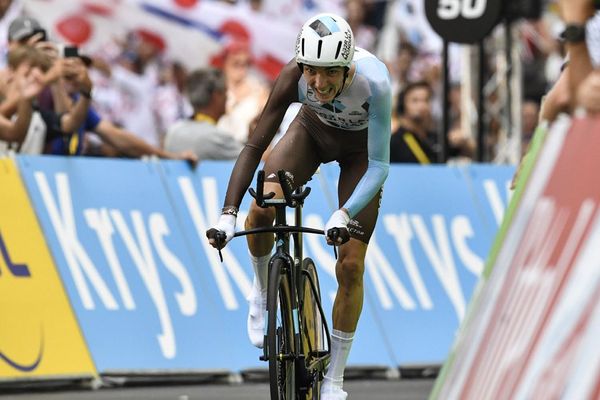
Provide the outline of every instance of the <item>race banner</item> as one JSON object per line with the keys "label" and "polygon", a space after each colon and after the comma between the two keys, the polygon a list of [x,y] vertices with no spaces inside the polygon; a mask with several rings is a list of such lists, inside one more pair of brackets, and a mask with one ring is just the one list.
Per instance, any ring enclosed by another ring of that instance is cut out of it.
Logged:
{"label": "race banner", "polygon": [[13,159],[0,158],[0,275],[0,381],[68,377],[93,378],[96,372],[48,248]]}
{"label": "race banner", "polygon": [[600,166],[600,160],[595,154],[600,142],[600,119],[575,119],[572,124],[567,120],[560,120],[552,126],[538,156],[497,256],[491,268],[489,279],[477,297],[469,317],[456,342],[454,351],[436,385],[431,399],[546,398],[590,399],[598,397],[600,369],[600,340],[597,333],[600,320],[600,190],[596,172]]}

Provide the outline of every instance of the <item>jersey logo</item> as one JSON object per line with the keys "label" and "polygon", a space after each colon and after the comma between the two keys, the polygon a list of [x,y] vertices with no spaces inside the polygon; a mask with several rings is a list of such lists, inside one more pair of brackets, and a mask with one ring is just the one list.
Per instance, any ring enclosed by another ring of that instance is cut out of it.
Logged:
{"label": "jersey logo", "polygon": [[336,113],[341,113],[346,107],[336,99],[337,100],[334,100],[333,104],[329,103],[323,104],[320,106],[331,112]]}

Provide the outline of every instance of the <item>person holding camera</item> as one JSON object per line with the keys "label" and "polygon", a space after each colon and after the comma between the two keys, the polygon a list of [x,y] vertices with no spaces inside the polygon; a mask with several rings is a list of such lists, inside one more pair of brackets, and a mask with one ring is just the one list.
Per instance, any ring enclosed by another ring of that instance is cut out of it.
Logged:
{"label": "person holding camera", "polygon": [[[40,96],[46,84],[45,80],[46,74],[51,67],[52,63],[48,56],[37,49],[26,45],[11,49],[8,56],[9,74],[18,76],[22,69],[29,71],[29,76],[37,78],[38,87],[36,92],[26,91],[29,101],[26,105],[31,108],[31,115],[28,125],[28,130],[26,134],[19,137],[12,137],[10,141],[15,143],[18,151],[28,153],[39,153],[44,150],[56,154],[79,154],[81,147],[78,138],[73,133],[81,126],[85,118],[90,104],[92,84],[86,72],[74,62],[65,64],[65,72],[71,75],[78,91],[82,94],[68,110],[61,113],[39,107]],[[4,102],[13,102],[20,97],[15,92],[20,89],[14,85],[10,85],[5,93],[7,100]],[[17,108],[22,106],[20,102]]]}

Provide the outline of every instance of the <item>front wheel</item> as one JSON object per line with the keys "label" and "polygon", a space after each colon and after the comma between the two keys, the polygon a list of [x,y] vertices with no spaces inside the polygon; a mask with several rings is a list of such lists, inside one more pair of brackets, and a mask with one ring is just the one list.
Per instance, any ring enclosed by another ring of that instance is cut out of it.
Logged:
{"label": "front wheel", "polygon": [[269,369],[271,400],[295,400],[296,388],[296,369],[294,357],[295,352],[291,294],[290,285],[290,275],[284,272],[287,266],[283,259],[275,259],[270,269],[269,274],[267,301],[268,320],[266,344]]}
{"label": "front wheel", "polygon": [[324,318],[321,312],[320,303],[321,296],[319,282],[316,268],[314,262],[309,258],[303,259],[301,277],[299,281],[299,306],[301,319],[302,351],[306,365],[306,372],[307,382],[305,382],[307,388],[306,395],[301,398],[304,400],[318,400],[320,397],[320,391],[321,383],[324,371],[329,361],[328,352],[326,348],[326,337],[327,333],[323,324]]}

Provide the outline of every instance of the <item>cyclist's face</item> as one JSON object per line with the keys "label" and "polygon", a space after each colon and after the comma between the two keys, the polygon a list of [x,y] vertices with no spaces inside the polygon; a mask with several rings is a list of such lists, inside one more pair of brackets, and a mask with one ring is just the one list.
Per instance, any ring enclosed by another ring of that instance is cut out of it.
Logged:
{"label": "cyclist's face", "polygon": [[304,65],[303,68],[303,74],[309,86],[314,89],[315,95],[318,101],[322,103],[327,103],[333,100],[343,84],[344,68],[340,67],[319,67]]}

